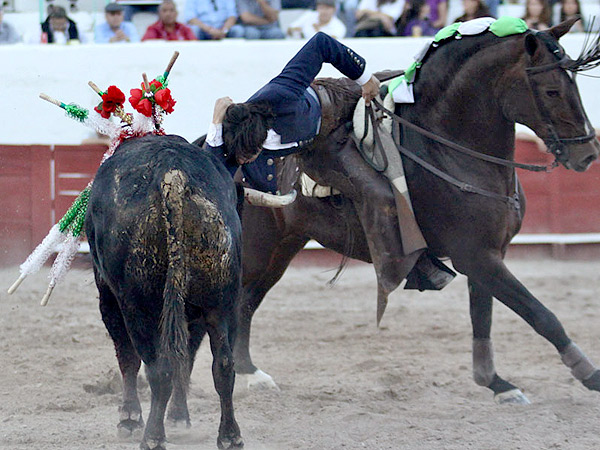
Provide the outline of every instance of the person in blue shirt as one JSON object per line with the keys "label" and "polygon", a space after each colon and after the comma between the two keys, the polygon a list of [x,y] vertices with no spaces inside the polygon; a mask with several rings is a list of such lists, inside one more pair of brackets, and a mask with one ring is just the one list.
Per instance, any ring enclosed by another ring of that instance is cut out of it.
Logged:
{"label": "person in blue shirt", "polygon": [[219,40],[225,38],[239,38],[244,37],[244,30],[242,25],[236,25],[238,17],[235,0],[187,0],[185,4],[184,13],[184,22],[188,24],[195,32],[199,40]]}
{"label": "person in blue shirt", "polygon": [[124,21],[124,7],[117,3],[108,3],[105,8],[105,14],[106,22],[97,25],[95,29],[95,43],[138,42],[141,41],[135,27],[131,22]]}

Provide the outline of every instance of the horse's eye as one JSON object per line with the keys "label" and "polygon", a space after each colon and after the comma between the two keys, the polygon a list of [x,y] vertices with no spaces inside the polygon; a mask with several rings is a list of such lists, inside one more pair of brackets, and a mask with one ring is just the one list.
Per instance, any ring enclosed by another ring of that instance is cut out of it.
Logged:
{"label": "horse's eye", "polygon": [[555,90],[549,90],[546,92],[549,97],[554,98],[558,98],[560,95],[559,91]]}

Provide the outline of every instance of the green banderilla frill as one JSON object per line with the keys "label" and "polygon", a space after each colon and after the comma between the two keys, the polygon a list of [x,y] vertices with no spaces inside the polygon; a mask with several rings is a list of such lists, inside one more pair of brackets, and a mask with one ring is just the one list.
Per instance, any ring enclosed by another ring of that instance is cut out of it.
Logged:
{"label": "green banderilla frill", "polygon": [[87,119],[89,115],[89,111],[86,109],[79,106],[75,104],[68,104],[61,103],[60,107],[66,111],[68,117],[79,121],[83,123]]}
{"label": "green banderilla frill", "polygon": [[61,219],[58,224],[61,233],[70,233],[76,237],[80,235],[83,229],[89,198],[91,190],[89,186],[82,191],[73,204]]}

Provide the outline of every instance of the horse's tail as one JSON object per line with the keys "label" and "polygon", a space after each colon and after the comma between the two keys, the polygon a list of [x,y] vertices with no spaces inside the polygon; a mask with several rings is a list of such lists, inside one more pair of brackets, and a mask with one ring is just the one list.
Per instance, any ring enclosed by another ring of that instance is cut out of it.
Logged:
{"label": "horse's tail", "polygon": [[167,243],[167,271],[163,296],[163,305],[161,318],[160,357],[167,362],[173,374],[173,382],[187,389],[190,372],[190,362],[188,345],[189,335],[186,319],[185,306],[187,287],[187,269],[185,263],[185,245],[183,207],[183,203],[186,186],[186,177],[180,170],[172,169],[165,173],[161,186],[161,191]]}
{"label": "horse's tail", "polygon": [[[342,258],[335,274],[332,279],[328,281],[328,285],[333,286],[339,279],[345,270],[350,259],[350,255],[352,255],[354,247],[354,231],[345,213],[342,215],[345,217],[346,237],[343,248]],[[344,196],[340,196],[339,199],[334,200],[335,197],[329,197],[333,205],[335,201],[340,202],[340,209],[343,209],[344,205],[350,204],[350,200]]]}

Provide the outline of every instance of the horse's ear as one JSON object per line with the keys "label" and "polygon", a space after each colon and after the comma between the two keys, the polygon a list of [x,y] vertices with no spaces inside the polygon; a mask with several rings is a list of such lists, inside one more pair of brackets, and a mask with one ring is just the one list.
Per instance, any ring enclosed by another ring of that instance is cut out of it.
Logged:
{"label": "horse's ear", "polygon": [[526,35],[525,40],[525,48],[527,52],[530,56],[534,56],[538,48],[539,44],[538,40],[534,33],[530,33]]}
{"label": "horse's ear", "polygon": [[558,40],[567,33],[576,22],[581,19],[581,16],[577,15],[561,23],[556,25],[548,30],[547,30],[550,34],[554,36],[556,40]]}

